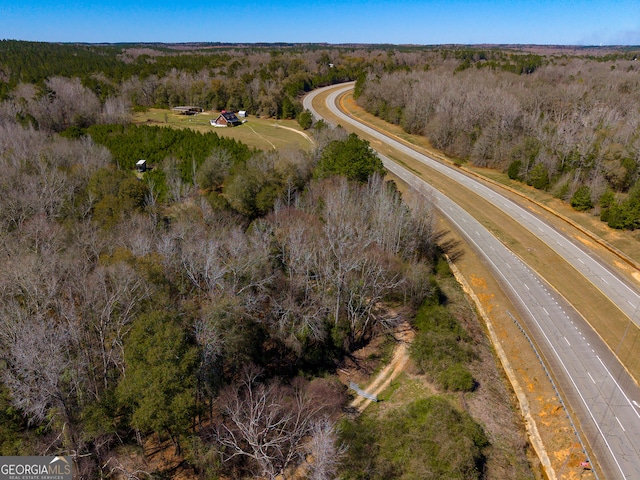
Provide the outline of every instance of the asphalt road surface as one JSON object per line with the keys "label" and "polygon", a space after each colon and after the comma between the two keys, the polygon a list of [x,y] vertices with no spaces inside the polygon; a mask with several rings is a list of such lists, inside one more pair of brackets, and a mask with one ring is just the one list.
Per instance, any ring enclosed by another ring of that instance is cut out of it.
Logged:
{"label": "asphalt road surface", "polygon": [[[640,479],[640,390],[610,350],[577,311],[560,295],[469,214],[437,190],[402,166],[379,154],[386,168],[410,186],[432,197],[437,208],[478,253],[508,294],[544,357],[562,392],[563,400],[569,404],[575,415],[574,421],[580,424],[584,437],[597,457],[601,470],[595,472],[598,478]],[[545,242],[614,302],[635,324],[639,323],[640,294],[597,257],[562,234],[539,218],[483,184],[459,171],[428,157],[342,113],[336,105],[336,99],[354,86],[350,83],[340,87],[327,87],[331,92],[327,98],[327,104],[333,115],[407,155],[447,175],[495,205]],[[312,104],[313,98],[326,89],[311,92],[305,99],[304,106],[320,119]]]}

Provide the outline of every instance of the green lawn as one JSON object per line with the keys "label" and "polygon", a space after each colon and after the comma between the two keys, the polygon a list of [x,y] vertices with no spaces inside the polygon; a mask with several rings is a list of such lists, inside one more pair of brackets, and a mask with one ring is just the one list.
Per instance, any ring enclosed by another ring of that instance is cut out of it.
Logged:
{"label": "green lawn", "polygon": [[310,139],[295,120],[286,120],[268,119],[251,116],[246,119],[246,123],[236,127],[229,127],[217,128],[210,125],[210,120],[218,116],[220,112],[206,112],[195,115],[179,115],[165,109],[149,109],[148,111],[134,113],[132,121],[136,124],[167,126],[175,128],[190,128],[197,131],[204,132],[213,131],[221,136],[233,138],[250,146],[263,150],[281,149],[288,146],[305,150],[310,150],[313,146]]}

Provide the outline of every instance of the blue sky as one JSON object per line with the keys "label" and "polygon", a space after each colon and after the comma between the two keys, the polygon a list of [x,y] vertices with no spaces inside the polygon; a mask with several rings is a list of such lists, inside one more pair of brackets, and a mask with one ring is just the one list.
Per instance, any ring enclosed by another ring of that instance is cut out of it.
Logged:
{"label": "blue sky", "polygon": [[110,1],[48,0],[0,0],[0,39],[10,39],[55,42],[250,42],[325,42],[329,43],[464,44],[493,43],[596,45],[640,45],[640,0],[568,0],[564,1],[482,0],[410,0],[298,1],[284,0],[277,2],[246,0],[118,0]]}

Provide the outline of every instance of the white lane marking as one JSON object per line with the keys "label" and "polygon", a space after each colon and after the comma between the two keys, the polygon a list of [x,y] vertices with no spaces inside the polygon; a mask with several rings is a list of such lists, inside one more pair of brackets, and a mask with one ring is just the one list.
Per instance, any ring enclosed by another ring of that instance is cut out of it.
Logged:
{"label": "white lane marking", "polygon": [[617,416],[615,417],[621,428],[622,428],[623,432],[627,432],[626,431],[624,427],[620,421]]}
{"label": "white lane marking", "polygon": [[[613,381],[616,385],[618,389],[622,394],[628,403],[631,404],[631,400],[626,393],[621,387],[602,360],[599,355],[596,355],[597,360],[598,359],[602,366],[604,368],[608,375]],[[636,415],[640,418],[640,414],[636,411]]]}

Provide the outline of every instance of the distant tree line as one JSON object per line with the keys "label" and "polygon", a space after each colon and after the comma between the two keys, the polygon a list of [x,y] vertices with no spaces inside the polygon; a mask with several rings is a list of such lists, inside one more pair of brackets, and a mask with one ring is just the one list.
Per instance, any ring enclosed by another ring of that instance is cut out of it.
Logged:
{"label": "distant tree line", "polygon": [[[302,110],[298,97],[302,93],[324,85],[355,79],[373,53],[366,50],[327,48],[310,48],[230,47],[223,49],[206,46],[178,49],[165,46],[57,44],[2,40],[0,44],[0,100],[11,101],[12,114],[23,116],[35,124],[60,130],[73,125],[82,126],[95,122],[110,123],[116,118],[99,118],[99,103],[105,115],[113,115],[129,108],[168,108],[179,105],[197,105],[206,109],[245,110],[252,114],[282,118],[295,118]],[[66,104],[64,92],[74,89],[74,97],[82,96],[85,108]],[[52,123],[48,118],[52,112],[62,116],[61,121]],[[63,111],[69,112],[65,119]]]}
{"label": "distant tree line", "polygon": [[359,103],[372,113],[401,126],[408,132],[426,136],[434,147],[456,158],[479,166],[495,168],[508,173],[509,177],[550,192],[582,211],[592,210],[612,227],[632,229],[640,227],[640,204],[638,199],[640,152],[640,91],[638,51],[620,51],[617,55],[595,56],[569,56],[563,53],[542,55],[471,50],[457,50],[445,55],[434,54],[423,64],[409,67],[393,56],[388,56],[397,66],[360,77],[356,89]]}

